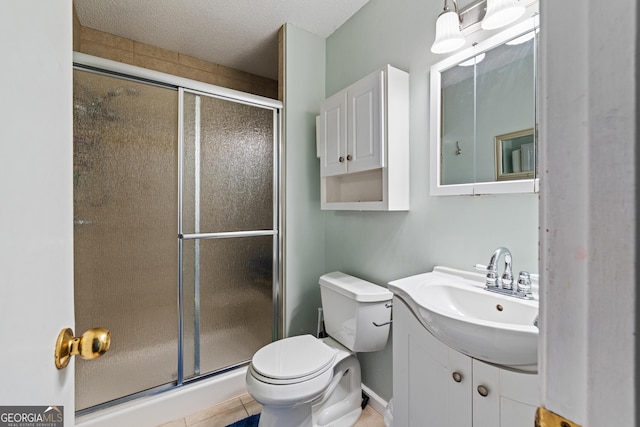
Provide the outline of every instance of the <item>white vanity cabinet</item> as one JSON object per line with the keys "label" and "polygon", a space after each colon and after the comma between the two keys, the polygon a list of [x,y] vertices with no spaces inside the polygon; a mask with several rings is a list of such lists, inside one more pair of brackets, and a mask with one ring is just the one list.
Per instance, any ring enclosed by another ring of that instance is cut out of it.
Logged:
{"label": "white vanity cabinet", "polygon": [[531,427],[534,423],[538,399],[538,375],[507,370],[474,359],[450,348],[428,332],[400,298],[394,296],[393,315],[393,365],[394,427],[444,427]]}
{"label": "white vanity cabinet", "polygon": [[323,101],[317,123],[317,149],[321,164],[321,208],[340,210],[409,210],[409,140],[408,136],[409,122],[409,81],[407,73],[387,65]]}

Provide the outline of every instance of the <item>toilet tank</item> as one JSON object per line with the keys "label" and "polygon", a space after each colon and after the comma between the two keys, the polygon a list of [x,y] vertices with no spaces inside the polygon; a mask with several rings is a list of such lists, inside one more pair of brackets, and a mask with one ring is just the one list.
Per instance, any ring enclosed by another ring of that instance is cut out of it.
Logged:
{"label": "toilet tank", "polygon": [[[391,320],[391,302],[393,295],[390,291],[383,287],[341,272],[333,272],[321,276],[319,280],[324,318],[325,329],[328,335],[352,351],[357,352],[368,352],[382,350],[385,346],[388,338],[390,326],[387,322]],[[379,325],[386,324],[378,327],[373,324],[374,322]]]}

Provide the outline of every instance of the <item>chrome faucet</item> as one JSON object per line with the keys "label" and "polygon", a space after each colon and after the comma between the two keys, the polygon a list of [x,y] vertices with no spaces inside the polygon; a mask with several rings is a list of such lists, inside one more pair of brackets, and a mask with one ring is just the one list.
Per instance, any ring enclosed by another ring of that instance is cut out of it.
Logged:
{"label": "chrome faucet", "polygon": [[[512,257],[510,251],[505,247],[498,247],[494,252],[490,259],[489,264],[487,267],[487,279],[486,284],[487,288],[494,287],[498,287],[507,290],[512,290],[514,280],[512,270]],[[504,272],[500,280],[498,280],[499,275],[498,264],[502,256],[504,256]]]}
{"label": "chrome faucet", "polygon": [[[505,247],[498,247],[493,253],[487,266],[480,265],[476,265],[476,268],[486,271],[486,290],[496,292],[525,299],[532,299],[531,283],[530,274],[524,270],[520,272],[517,282],[514,284],[514,277],[512,269],[512,256],[509,250]],[[499,273],[499,262],[504,256],[504,270],[501,276]]]}

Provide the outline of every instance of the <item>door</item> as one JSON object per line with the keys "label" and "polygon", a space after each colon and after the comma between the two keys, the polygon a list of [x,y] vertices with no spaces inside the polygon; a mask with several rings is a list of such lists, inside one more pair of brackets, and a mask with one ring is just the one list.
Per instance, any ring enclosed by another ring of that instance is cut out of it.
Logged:
{"label": "door", "polygon": [[468,427],[472,425],[471,389],[472,358],[450,349],[427,331],[401,299],[394,297],[393,350],[394,364],[393,368],[394,408],[398,411],[394,416],[394,425],[410,427],[418,425],[433,427]]}
{"label": "door", "polygon": [[332,96],[323,102],[321,109],[321,140],[323,144],[321,158],[321,177],[344,174],[347,173],[347,109],[346,92],[342,91]]}
{"label": "door", "polygon": [[383,142],[383,118],[382,114],[383,72],[379,71],[368,76],[354,84],[349,88],[347,97],[348,101],[347,115],[348,141],[347,156],[349,172],[358,172],[384,167]]}
{"label": "door", "polygon": [[76,410],[81,411],[118,398],[173,383],[178,380],[178,260],[177,237],[178,207],[177,173],[178,121],[178,93],[176,89],[75,69],[73,80],[74,130],[73,171],[75,316],[79,332],[97,326],[111,330],[112,344],[107,355],[89,363],[82,361],[76,365]]}
{"label": "door", "polygon": [[181,255],[180,281],[184,297],[183,338],[183,376],[186,381],[249,361],[256,351],[276,338],[274,326],[274,290],[277,286],[273,279],[278,275],[278,235],[279,209],[277,185],[277,128],[274,110],[192,90],[181,89],[182,124],[180,182],[181,206],[179,251]]}
{"label": "door", "polygon": [[0,412],[6,410],[7,405],[44,407],[42,411],[54,406],[63,411],[65,426],[74,426],[74,361],[65,370],[56,370],[53,357],[55,342],[60,329],[74,327],[72,205],[71,172],[72,111],[71,2],[23,2],[3,2],[0,6],[0,38],[5,56],[0,74],[7,83],[0,104],[3,117],[0,134],[0,220],[2,235],[0,246],[0,334],[4,344],[0,352],[1,374],[0,397]]}

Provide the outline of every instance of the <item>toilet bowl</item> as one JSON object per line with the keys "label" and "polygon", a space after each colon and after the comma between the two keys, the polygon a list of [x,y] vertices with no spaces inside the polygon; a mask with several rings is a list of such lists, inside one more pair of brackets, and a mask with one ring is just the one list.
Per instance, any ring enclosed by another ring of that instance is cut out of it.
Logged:
{"label": "toilet bowl", "polygon": [[253,357],[246,374],[247,390],[257,402],[263,405],[259,427],[349,427],[355,424],[361,413],[361,370],[355,351],[380,351],[386,344],[389,329],[391,292],[382,287],[339,272],[334,272],[320,277],[320,283],[325,325],[329,337],[320,339],[310,335],[295,336],[276,341],[258,350]]}

